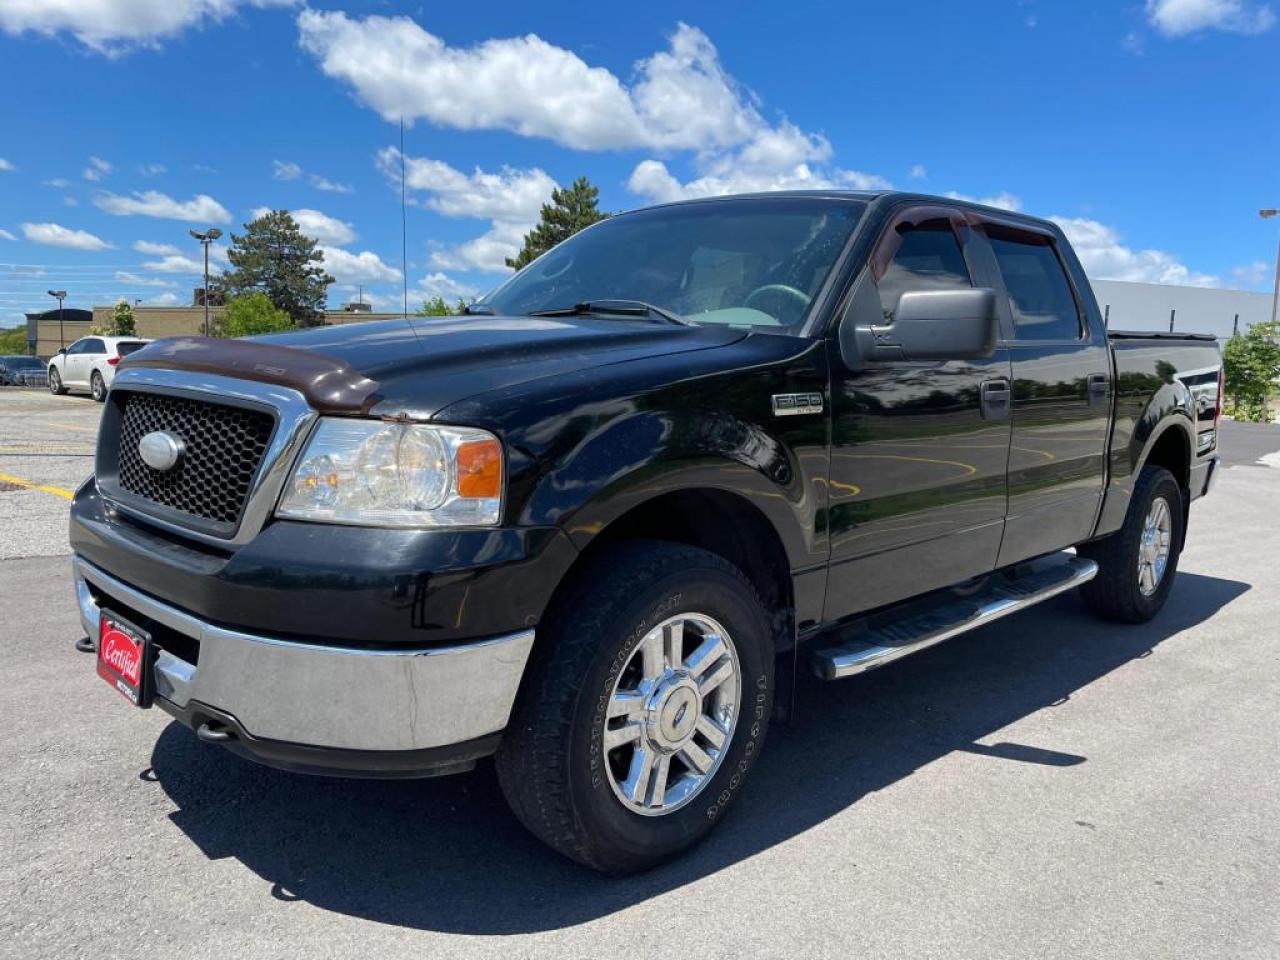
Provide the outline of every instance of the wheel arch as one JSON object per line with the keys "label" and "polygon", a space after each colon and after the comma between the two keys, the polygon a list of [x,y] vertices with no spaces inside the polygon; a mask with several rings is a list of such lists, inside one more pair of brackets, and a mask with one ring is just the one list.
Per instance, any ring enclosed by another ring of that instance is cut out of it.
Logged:
{"label": "wheel arch", "polygon": [[[789,650],[795,641],[795,592],[788,555],[781,536],[767,514],[742,494],[708,486],[683,488],[655,494],[635,504],[608,521],[592,525],[588,539],[550,597],[544,616],[554,616],[558,602],[563,603],[584,571],[594,570],[613,545],[632,540],[661,540],[698,547],[718,555],[742,571],[758,593],[770,617],[776,651]],[[579,525],[569,535],[585,533]]]}

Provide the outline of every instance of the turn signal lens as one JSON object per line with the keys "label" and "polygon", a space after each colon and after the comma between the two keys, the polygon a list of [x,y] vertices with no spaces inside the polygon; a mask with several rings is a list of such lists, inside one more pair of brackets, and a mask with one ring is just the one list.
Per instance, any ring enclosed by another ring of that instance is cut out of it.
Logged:
{"label": "turn signal lens", "polygon": [[456,453],[458,495],[465,498],[496,498],[500,496],[502,455],[499,442],[494,438],[462,443]]}

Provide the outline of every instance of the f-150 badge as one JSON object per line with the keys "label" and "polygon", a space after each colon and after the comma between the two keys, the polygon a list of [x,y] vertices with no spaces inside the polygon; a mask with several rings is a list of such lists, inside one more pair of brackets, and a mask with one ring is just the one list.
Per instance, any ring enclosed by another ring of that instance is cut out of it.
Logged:
{"label": "f-150 badge", "polygon": [[796,393],[794,394],[777,394],[772,396],[772,408],[775,416],[787,416],[823,413],[823,396],[818,393]]}

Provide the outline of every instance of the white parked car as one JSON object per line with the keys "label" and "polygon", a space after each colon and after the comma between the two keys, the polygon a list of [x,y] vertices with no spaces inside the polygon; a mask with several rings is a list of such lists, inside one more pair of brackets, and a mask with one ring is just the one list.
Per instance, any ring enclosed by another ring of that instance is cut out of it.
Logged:
{"label": "white parked car", "polygon": [[152,341],[133,337],[87,336],[62,349],[50,359],[48,369],[48,385],[51,392],[60,395],[74,388],[88,389],[95,401],[104,402],[119,360]]}

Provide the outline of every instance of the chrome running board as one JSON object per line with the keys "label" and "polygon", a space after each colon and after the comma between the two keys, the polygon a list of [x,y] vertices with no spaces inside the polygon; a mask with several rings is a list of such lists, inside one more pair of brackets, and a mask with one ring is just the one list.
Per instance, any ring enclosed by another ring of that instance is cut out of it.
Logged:
{"label": "chrome running board", "polygon": [[1018,577],[993,573],[993,581],[975,595],[961,599],[951,599],[938,606],[873,628],[840,646],[818,650],[813,654],[812,663],[817,676],[829,680],[840,679],[868,671],[1029,607],[1088,582],[1098,573],[1097,564],[1093,560],[1065,556]]}

